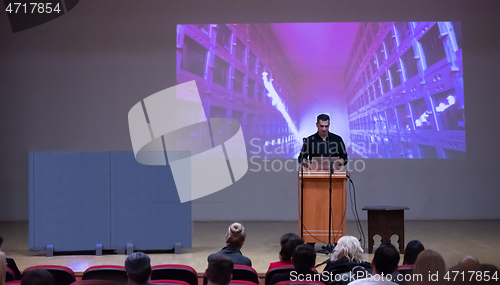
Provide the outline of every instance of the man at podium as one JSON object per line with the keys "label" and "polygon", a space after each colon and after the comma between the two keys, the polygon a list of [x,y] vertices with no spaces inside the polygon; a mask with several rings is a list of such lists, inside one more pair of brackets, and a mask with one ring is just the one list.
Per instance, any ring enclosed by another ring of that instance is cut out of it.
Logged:
{"label": "man at podium", "polygon": [[346,165],[348,161],[345,145],[341,137],[333,133],[329,132],[330,120],[329,116],[325,114],[318,115],[316,124],[318,131],[314,134],[304,139],[304,143],[298,158],[299,163],[304,163],[307,167],[310,160],[315,157],[338,157],[339,165],[340,166]]}

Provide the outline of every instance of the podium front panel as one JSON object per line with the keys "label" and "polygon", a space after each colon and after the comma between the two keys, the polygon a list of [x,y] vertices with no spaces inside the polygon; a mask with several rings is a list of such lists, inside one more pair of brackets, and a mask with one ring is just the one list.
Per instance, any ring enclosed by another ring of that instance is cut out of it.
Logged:
{"label": "podium front panel", "polygon": [[[299,233],[304,239],[306,243],[329,243],[328,225],[329,219],[329,197],[330,175],[329,171],[317,170],[316,171],[304,170],[304,184],[303,203],[302,205],[301,180],[301,174],[299,171]],[[345,224],[346,202],[345,189],[346,171],[335,171],[332,177],[332,213],[331,236],[330,241],[333,243],[345,234]],[[302,210],[304,211],[303,218],[303,222],[302,219]]]}

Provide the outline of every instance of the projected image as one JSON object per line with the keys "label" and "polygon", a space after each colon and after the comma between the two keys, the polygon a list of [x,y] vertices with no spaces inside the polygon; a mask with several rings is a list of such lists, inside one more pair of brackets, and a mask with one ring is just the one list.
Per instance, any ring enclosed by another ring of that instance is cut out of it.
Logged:
{"label": "projected image", "polygon": [[[259,152],[264,158],[296,158],[302,146],[302,139],[317,132],[316,116],[323,113],[330,115],[330,132],[342,136],[350,158],[464,158],[466,151],[461,28],[459,22],[363,22],[359,23],[298,23],[177,25],[177,83],[196,81],[206,116],[212,118],[233,118],[241,123],[248,152]],[[193,131],[193,140],[199,134]]]}

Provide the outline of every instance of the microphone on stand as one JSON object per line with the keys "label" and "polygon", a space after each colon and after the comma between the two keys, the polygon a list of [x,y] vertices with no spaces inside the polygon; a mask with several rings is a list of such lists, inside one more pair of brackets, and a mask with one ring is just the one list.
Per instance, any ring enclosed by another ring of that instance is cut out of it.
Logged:
{"label": "microphone on stand", "polygon": [[305,137],[301,140],[303,140],[303,146],[302,146],[300,154],[300,158],[299,162],[300,164],[302,163],[304,158],[303,155],[304,146],[306,142],[306,138]]}

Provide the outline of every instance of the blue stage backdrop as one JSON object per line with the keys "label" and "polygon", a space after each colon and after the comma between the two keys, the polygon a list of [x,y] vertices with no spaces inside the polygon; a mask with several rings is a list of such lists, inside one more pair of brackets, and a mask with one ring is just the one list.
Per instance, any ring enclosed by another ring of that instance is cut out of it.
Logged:
{"label": "blue stage backdrop", "polygon": [[34,250],[43,250],[48,245],[53,245],[54,251],[69,251],[96,250],[96,244],[102,244],[103,249],[125,249],[128,243],[134,243],[134,250],[157,250],[174,248],[176,242],[182,242],[182,247],[191,248],[191,202],[180,203],[169,166],[149,166],[140,164],[136,161],[132,152],[37,152],[30,155],[29,230],[29,249]]}

